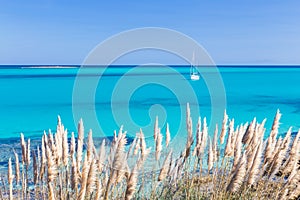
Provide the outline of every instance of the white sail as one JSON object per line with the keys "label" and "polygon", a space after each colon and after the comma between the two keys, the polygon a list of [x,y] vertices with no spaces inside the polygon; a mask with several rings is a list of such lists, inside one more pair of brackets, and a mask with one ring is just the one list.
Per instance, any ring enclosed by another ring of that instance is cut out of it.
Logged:
{"label": "white sail", "polygon": [[200,76],[198,71],[196,67],[195,66],[195,52],[193,52],[192,62],[191,65],[190,72],[190,76],[191,80],[195,81],[200,79]]}

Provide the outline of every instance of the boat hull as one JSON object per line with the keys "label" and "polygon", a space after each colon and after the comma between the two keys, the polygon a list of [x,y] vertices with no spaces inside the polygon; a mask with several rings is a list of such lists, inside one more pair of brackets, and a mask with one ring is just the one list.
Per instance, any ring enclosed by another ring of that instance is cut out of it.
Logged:
{"label": "boat hull", "polygon": [[200,79],[200,76],[198,75],[192,74],[191,76],[191,80],[196,81]]}

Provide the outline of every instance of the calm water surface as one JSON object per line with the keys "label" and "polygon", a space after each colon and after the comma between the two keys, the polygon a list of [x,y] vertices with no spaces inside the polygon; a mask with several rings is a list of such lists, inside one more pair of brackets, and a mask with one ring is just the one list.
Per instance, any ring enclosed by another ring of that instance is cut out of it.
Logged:
{"label": "calm water surface", "polygon": [[[211,101],[208,87],[203,79],[193,82],[189,80],[189,66],[174,67],[175,71],[183,76],[182,80],[174,81],[174,86],[188,83],[194,90],[198,100],[192,103],[185,91],[181,91],[176,94],[169,89],[158,84],[144,84],[131,93],[130,99],[114,93],[116,85],[127,72],[134,68],[133,66],[115,66],[107,69],[99,82],[95,95],[95,111],[102,129],[101,130],[94,124],[89,122],[89,119],[84,119],[86,129],[94,129],[94,136],[112,135],[114,129],[118,129],[120,125],[118,121],[114,119],[114,114],[118,116],[128,112],[135,124],[129,123],[125,120],[122,124],[129,134],[134,135],[141,126],[146,134],[152,135],[154,115],[159,115],[160,126],[164,129],[166,122],[170,124],[172,136],[185,137],[185,131],[179,123],[184,115],[179,108],[189,101],[192,108],[199,106],[199,112],[192,111],[192,116],[196,124],[198,116],[207,117],[209,124],[211,115]],[[70,131],[75,131],[77,119],[73,119],[72,108],[72,98],[74,83],[79,68],[55,69],[21,68],[15,66],[11,68],[0,68],[0,138],[18,137],[21,132],[28,136],[40,136],[46,130],[50,129],[55,130],[57,115],[60,115],[65,126]],[[230,118],[235,118],[236,125],[251,120],[256,116],[259,122],[267,118],[266,128],[269,129],[277,109],[283,113],[281,121],[280,132],[284,133],[289,126],[293,126],[293,132],[300,128],[300,89],[299,85],[300,67],[273,67],[218,67],[224,84],[226,95],[226,107]],[[165,78],[172,80],[173,74],[159,67],[147,67],[134,74],[130,73],[130,79],[137,80],[147,77],[152,79]],[[93,102],[85,102],[76,107],[83,112],[93,109]],[[91,68],[85,76],[92,77],[99,73],[99,69]],[[162,117],[161,112],[157,113],[152,108],[163,110]],[[113,94],[116,100],[111,101]],[[111,105],[115,109],[112,113]],[[179,101],[179,96],[183,96]]]}

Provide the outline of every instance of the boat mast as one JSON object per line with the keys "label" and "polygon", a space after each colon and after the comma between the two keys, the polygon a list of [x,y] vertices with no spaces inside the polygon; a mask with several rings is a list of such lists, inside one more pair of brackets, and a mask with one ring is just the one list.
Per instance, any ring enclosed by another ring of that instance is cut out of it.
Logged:
{"label": "boat mast", "polygon": [[195,57],[195,53],[193,50],[192,60],[190,72],[192,74],[194,74],[194,69]]}

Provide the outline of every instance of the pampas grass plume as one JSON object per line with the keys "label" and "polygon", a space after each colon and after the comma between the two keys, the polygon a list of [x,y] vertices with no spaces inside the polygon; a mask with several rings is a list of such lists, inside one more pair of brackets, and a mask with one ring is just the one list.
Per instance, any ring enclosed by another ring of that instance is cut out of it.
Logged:
{"label": "pampas grass plume", "polygon": [[158,181],[161,181],[165,179],[169,170],[171,160],[169,159],[171,159],[172,151],[170,151],[166,157],[162,166],[162,170],[161,168],[158,178]]}
{"label": "pampas grass plume", "polygon": [[87,183],[87,189],[86,193],[87,195],[91,195],[96,188],[97,178],[97,173],[98,173],[97,169],[97,165],[95,160],[92,160],[90,164],[88,176]]}
{"label": "pampas grass plume", "polygon": [[99,150],[98,165],[98,172],[101,173],[102,173],[104,164],[106,159],[106,155],[105,144],[105,140],[103,140],[101,144],[100,150]]}
{"label": "pampas grass plume", "polygon": [[243,130],[243,126],[240,126],[238,133],[235,135],[237,135],[236,138],[234,152],[234,160],[232,170],[234,171],[238,165],[238,163],[242,154],[242,141],[243,135],[241,133],[242,128]]}
{"label": "pampas grass plume", "polygon": [[158,117],[157,115],[155,119],[154,130],[154,135],[153,136],[155,141],[156,141],[158,133],[159,133],[159,129],[158,125],[159,127],[158,122]]}
{"label": "pampas grass plume", "polygon": [[15,152],[14,151],[15,161],[15,171],[16,183],[18,186],[20,179],[20,171],[19,158],[17,153]]}
{"label": "pampas grass plume", "polygon": [[291,133],[291,129],[290,127],[285,137],[280,145],[278,143],[278,149],[276,153],[272,159],[272,163],[270,171],[270,177],[273,177],[278,171],[286,155],[287,151],[288,148],[290,144]]}
{"label": "pampas grass plume", "polygon": [[136,134],[136,139],[135,137],[136,141],[135,146],[133,151],[133,155],[137,155],[139,151],[140,148],[141,138],[139,133]]}
{"label": "pampas grass plume", "polygon": [[21,133],[20,136],[20,140],[22,152],[22,160],[23,166],[26,162],[27,152],[26,154],[27,150],[27,148],[23,133]]}
{"label": "pampas grass plume", "polygon": [[80,171],[81,163],[82,159],[83,147],[84,131],[84,128],[82,119],[81,118],[78,124],[78,130],[77,147],[77,170]]}
{"label": "pampas grass plume", "polygon": [[166,147],[168,147],[171,139],[169,128],[169,124],[167,122],[166,127]]}
{"label": "pampas grass plume", "polygon": [[71,134],[70,150],[70,154],[71,158],[72,158],[76,151],[76,145],[74,133],[73,131]]}
{"label": "pampas grass plume", "polygon": [[85,198],[86,191],[87,187],[86,187],[87,185],[88,175],[90,167],[90,164],[89,164],[87,156],[85,156],[82,170],[81,187],[79,193],[78,200],[84,200]]}
{"label": "pampas grass plume", "polygon": [[285,164],[284,165],[284,169],[283,169],[285,174],[287,174],[291,172],[293,168],[294,164],[298,162],[299,158],[300,143],[297,141],[299,141],[300,133],[300,129],[299,129],[296,136],[295,137],[292,144],[289,154],[289,156]]}
{"label": "pampas grass plume", "polygon": [[134,193],[136,189],[137,184],[138,172],[138,167],[139,166],[135,165],[131,172],[128,180],[127,181],[127,186],[125,194],[125,200],[131,200],[133,197]]}
{"label": "pampas grass plume", "polygon": [[228,185],[226,190],[230,192],[237,192],[239,189],[244,180],[246,173],[246,154],[244,151],[244,153],[241,157],[238,166],[233,173],[233,175]]}
{"label": "pampas grass plume", "polygon": [[62,147],[63,151],[63,160],[64,166],[68,166],[69,158],[69,148],[68,143],[67,130],[63,132],[62,142],[63,148]]}
{"label": "pampas grass plume", "polygon": [[88,134],[87,149],[87,157],[89,162],[93,159],[92,155],[93,157],[94,146],[93,139],[92,130],[90,129]]}
{"label": "pampas grass plume", "polygon": [[222,123],[222,127],[220,135],[220,144],[223,144],[224,142],[225,137],[227,129],[228,116],[226,112],[226,109],[224,112],[223,122]]}
{"label": "pampas grass plume", "polygon": [[206,120],[206,116],[203,120],[202,135],[200,149],[200,153],[203,154],[205,150],[207,143],[208,133],[208,129]]}
{"label": "pampas grass plume", "polygon": [[257,182],[258,176],[259,178],[261,164],[262,160],[262,153],[263,145],[263,141],[260,141],[260,142],[257,148],[255,154],[254,159],[251,166],[248,171],[248,175],[249,173],[247,183],[248,185],[252,185]]}
{"label": "pampas grass plume", "polygon": [[252,122],[248,125],[247,129],[242,139],[242,143],[246,145],[249,145],[250,142],[253,136],[253,135],[255,128],[256,122],[256,118],[254,118]]}
{"label": "pampas grass plume", "polygon": [[225,152],[224,155],[227,156],[231,156],[233,152],[234,149],[232,147],[232,136],[234,133],[234,120],[233,118],[230,122],[229,129],[229,131],[226,144],[225,148]]}
{"label": "pampas grass plume", "polygon": [[155,156],[156,160],[159,160],[162,149],[162,137],[163,137],[161,133],[160,132],[160,128],[157,135],[156,144],[156,149]]}
{"label": "pampas grass plume", "polygon": [[209,139],[209,149],[207,163],[208,167],[208,171],[210,171],[213,167],[214,157],[214,153],[213,149],[211,139]]}
{"label": "pampas grass plume", "polygon": [[145,157],[147,154],[147,149],[144,135],[142,129],[140,129],[140,145],[141,153],[142,157]]}
{"label": "pampas grass plume", "polygon": [[218,158],[218,141],[217,143],[218,135],[218,125],[217,123],[215,129],[214,133],[213,142],[213,148],[212,146],[214,157],[214,162],[217,162]]}
{"label": "pampas grass plume", "polygon": [[13,186],[12,182],[13,184],[13,179],[14,177],[12,171],[12,167],[11,158],[9,158],[8,165],[8,176],[9,192],[9,199],[12,200],[13,198]]}
{"label": "pampas grass plume", "polygon": [[77,165],[75,157],[75,155],[73,155],[72,158],[72,163],[71,178],[71,187],[73,191],[75,191],[76,196],[77,196],[78,184],[79,177],[78,176]]}
{"label": "pampas grass plume", "polygon": [[26,154],[27,152],[26,157],[26,165],[29,166],[31,162],[31,158],[30,147],[30,139],[28,139],[27,146]]}
{"label": "pampas grass plume", "polygon": [[201,129],[201,118],[199,117],[198,119],[196,131],[196,144],[193,152],[193,156],[197,156],[196,155],[199,157],[200,156],[200,152],[202,137],[203,135]]}

